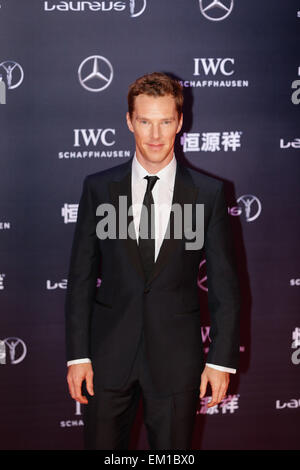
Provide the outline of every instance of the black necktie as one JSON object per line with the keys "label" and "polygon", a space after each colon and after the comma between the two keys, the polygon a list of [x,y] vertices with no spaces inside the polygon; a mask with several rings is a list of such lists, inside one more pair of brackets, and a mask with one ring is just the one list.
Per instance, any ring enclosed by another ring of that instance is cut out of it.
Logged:
{"label": "black necktie", "polygon": [[[151,205],[153,205],[153,210],[154,208],[154,203],[152,194],[152,190],[156,182],[159,178],[156,176],[145,176],[145,179],[147,179],[147,187],[143,203],[141,214],[139,229],[139,241],[138,243],[141,256],[146,277],[148,279],[153,267],[155,259],[155,240],[154,236],[155,232],[154,223],[154,210],[153,211],[153,216],[151,221]],[[153,234],[153,238],[151,237],[151,233]]]}

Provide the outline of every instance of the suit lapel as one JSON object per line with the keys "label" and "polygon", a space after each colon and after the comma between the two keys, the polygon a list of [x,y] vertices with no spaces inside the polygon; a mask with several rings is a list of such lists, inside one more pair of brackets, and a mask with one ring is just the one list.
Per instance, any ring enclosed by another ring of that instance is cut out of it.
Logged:
{"label": "suit lapel", "polygon": [[[177,161],[176,173],[175,180],[172,204],[181,204],[183,213],[183,204],[195,204],[198,192],[198,188],[194,186],[193,182],[185,166]],[[125,171],[120,181],[113,181],[109,183],[109,189],[111,202],[114,206],[116,210],[117,220],[117,234],[119,227],[119,196],[127,196],[127,213],[129,208],[132,204],[131,179],[131,168],[132,158],[128,163],[124,165]],[[152,282],[154,278],[158,276],[161,271],[167,264],[173,253],[182,242],[182,240],[172,237],[172,227],[171,225],[170,238],[164,238],[153,269],[148,280],[148,283]],[[124,247],[128,254],[130,260],[141,277],[146,281],[136,238],[129,237],[120,240],[124,245]],[[133,224],[133,215],[128,216],[128,224]]]}
{"label": "suit lapel", "polygon": [[[177,204],[181,205],[182,213],[183,213],[184,204],[195,204],[198,192],[198,189],[194,186],[191,178],[185,166],[180,164],[177,159],[177,163],[172,204]],[[156,261],[152,272],[149,279],[149,283],[153,281],[167,264],[170,259],[171,259],[172,255],[182,242],[182,239],[172,237],[173,226],[170,227],[171,219],[169,219],[170,234],[171,234],[170,238],[164,238]]]}
{"label": "suit lapel", "polygon": [[[111,201],[116,210],[117,230],[117,235],[119,232],[119,196],[126,196],[127,204],[127,215],[129,207],[132,205],[131,178],[131,168],[132,158],[125,166],[125,174],[120,181],[114,181],[109,183],[109,189]],[[127,252],[130,260],[135,267],[140,276],[144,279],[144,274],[142,262],[140,256],[136,239],[127,236],[125,239],[120,239],[120,242],[124,244],[124,247]],[[128,215],[127,222],[127,227],[129,224],[133,224],[133,216]]]}

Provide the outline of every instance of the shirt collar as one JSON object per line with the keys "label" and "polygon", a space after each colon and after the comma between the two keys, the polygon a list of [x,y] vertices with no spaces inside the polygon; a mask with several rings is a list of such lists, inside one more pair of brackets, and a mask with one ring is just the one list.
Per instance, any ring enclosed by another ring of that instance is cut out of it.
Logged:
{"label": "shirt collar", "polygon": [[[166,185],[173,189],[176,171],[177,162],[174,153],[172,160],[163,168],[155,174],[164,183],[164,187]],[[137,158],[135,152],[132,162],[132,176],[135,182],[141,182],[145,176],[149,174],[149,173],[140,163]]]}

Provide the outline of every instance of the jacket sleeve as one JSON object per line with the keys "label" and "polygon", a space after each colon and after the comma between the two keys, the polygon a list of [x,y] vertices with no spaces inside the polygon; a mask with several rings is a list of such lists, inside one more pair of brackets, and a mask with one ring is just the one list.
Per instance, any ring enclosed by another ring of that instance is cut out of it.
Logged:
{"label": "jacket sleeve", "polygon": [[204,248],[206,257],[208,296],[208,305],[210,316],[210,334],[211,344],[206,362],[222,366],[236,369],[239,361],[239,332],[240,292],[234,256],[233,240],[227,207],[225,200],[223,183],[221,183],[216,194],[212,212],[207,230]]}
{"label": "jacket sleeve", "polygon": [[93,204],[88,177],[86,177],[84,181],[80,200],[71,253],[66,296],[65,303],[65,323],[66,343],[67,361],[89,357],[89,332],[90,318],[96,289],[97,275],[99,271],[100,255],[99,245],[96,234],[96,208]]}

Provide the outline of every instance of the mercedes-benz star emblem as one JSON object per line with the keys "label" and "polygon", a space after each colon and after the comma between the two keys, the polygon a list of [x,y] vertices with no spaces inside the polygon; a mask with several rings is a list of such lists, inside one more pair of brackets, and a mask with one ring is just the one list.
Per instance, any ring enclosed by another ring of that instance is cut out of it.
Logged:
{"label": "mercedes-benz star emblem", "polygon": [[98,92],[102,91],[108,87],[111,83],[113,79],[113,69],[111,64],[106,58],[102,56],[95,55],[87,58],[81,63],[78,70],[78,74],[80,83],[83,87],[89,91],[94,92]]}
{"label": "mercedes-benz star emblem", "polygon": [[199,0],[200,6],[200,10],[204,17],[212,21],[219,21],[224,19],[228,17],[232,11],[234,4],[234,0],[221,0],[223,1],[215,0]]}

